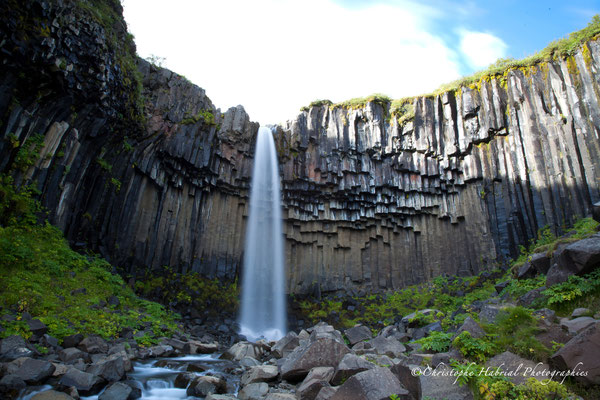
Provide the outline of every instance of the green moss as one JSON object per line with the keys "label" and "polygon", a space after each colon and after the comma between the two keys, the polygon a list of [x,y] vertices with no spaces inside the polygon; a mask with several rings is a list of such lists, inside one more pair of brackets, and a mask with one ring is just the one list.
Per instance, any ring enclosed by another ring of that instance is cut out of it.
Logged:
{"label": "green moss", "polygon": [[200,110],[196,115],[187,117],[182,120],[180,124],[187,125],[194,124],[201,121],[208,125],[215,125],[215,117],[212,111],[208,109]]}
{"label": "green moss", "polygon": [[[23,198],[25,206],[11,217],[2,219],[0,230],[0,314],[10,313],[18,316],[16,321],[2,321],[3,337],[16,333],[26,337],[30,334],[19,317],[24,312],[29,312],[34,318],[38,318],[48,326],[50,335],[60,338],[73,333],[97,334],[105,338],[116,337],[123,328],[143,329],[149,324],[152,328],[152,337],[157,338],[176,331],[175,315],[166,311],[161,305],[138,298],[119,275],[111,273],[113,267],[100,257],[82,255],[72,251],[58,229],[47,223],[38,225],[36,215],[41,206],[31,196],[31,191],[15,189],[9,177],[1,176],[0,193],[5,193],[0,199],[0,206],[5,214],[10,214],[12,209],[8,203],[16,196]],[[119,299],[119,306],[107,306],[106,301],[113,296]]]}
{"label": "green moss", "polygon": [[392,99],[386,95],[377,93],[366,97],[355,98],[345,101],[338,103],[332,105],[332,107],[353,108],[360,108],[366,106],[367,103],[372,102],[381,105],[385,107],[389,105],[392,101]]}
{"label": "green moss", "polygon": [[307,111],[311,108],[314,107],[329,106],[333,104],[331,100],[325,99],[319,99],[321,100],[316,100],[312,102],[307,106],[302,107],[300,110],[301,111]]}

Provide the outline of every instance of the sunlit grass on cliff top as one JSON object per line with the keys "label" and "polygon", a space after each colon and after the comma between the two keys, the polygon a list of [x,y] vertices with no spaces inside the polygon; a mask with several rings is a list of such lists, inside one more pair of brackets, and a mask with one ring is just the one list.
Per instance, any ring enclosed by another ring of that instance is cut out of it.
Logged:
{"label": "sunlit grass on cliff top", "polygon": [[416,98],[421,97],[432,97],[477,83],[486,77],[500,76],[513,69],[530,67],[542,62],[547,62],[575,55],[581,45],[600,36],[600,15],[596,14],[585,28],[572,33],[567,37],[552,42],[542,50],[528,57],[518,60],[513,58],[499,59],[487,68],[470,75],[442,85],[434,91],[430,93],[393,100],[387,95],[378,93],[363,97],[355,98],[337,103],[324,99],[311,102],[308,107],[302,107],[300,111],[306,111],[311,107],[327,105],[331,107],[354,108],[363,107],[368,101],[385,105],[390,104],[390,112],[402,114],[407,111],[406,105]]}

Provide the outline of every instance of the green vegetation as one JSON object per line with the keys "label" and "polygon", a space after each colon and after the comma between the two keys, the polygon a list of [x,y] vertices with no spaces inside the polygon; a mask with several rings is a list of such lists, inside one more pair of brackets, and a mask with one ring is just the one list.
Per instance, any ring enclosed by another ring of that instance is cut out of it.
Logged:
{"label": "green vegetation", "polygon": [[215,117],[212,111],[208,109],[204,109],[206,110],[201,110],[195,115],[184,118],[181,122],[181,124],[186,125],[194,124],[201,121],[208,125],[215,125]]}
{"label": "green vegetation", "polygon": [[349,100],[334,104],[333,107],[352,108],[359,108],[364,107],[367,103],[372,102],[381,105],[385,107],[391,103],[392,99],[386,95],[377,93],[366,97],[354,98]]}
{"label": "green vegetation", "polygon": [[302,107],[300,110],[301,111],[307,111],[312,107],[318,107],[323,106],[325,105],[330,106],[333,104],[332,101],[331,101],[327,99],[323,99],[321,100],[316,100],[312,102],[307,106]]}
{"label": "green vegetation", "polygon": [[147,332],[145,344],[156,343],[159,337],[172,334],[177,328],[175,321],[176,315],[167,311],[159,304],[138,298],[118,275],[111,273],[112,267],[104,260],[96,256],[79,254],[71,250],[60,231],[46,222],[40,224],[37,217],[41,209],[39,203],[31,195],[35,192],[30,187],[16,188],[10,176],[0,175],[0,282],[0,314],[16,315],[16,320],[4,319],[0,322],[3,328],[2,337],[18,334],[26,338],[31,334],[26,323],[22,319],[22,313],[27,312],[47,325],[49,334],[59,339],[74,333],[97,334],[107,339],[117,337],[124,328]]}
{"label": "green vegetation", "polygon": [[421,343],[423,350],[430,350],[436,352],[445,352],[449,350],[454,334],[450,332],[446,333],[446,332],[433,331],[428,336],[421,339],[414,341],[417,343]]}
{"label": "green vegetation", "polygon": [[200,310],[206,310],[216,316],[224,312],[236,312],[239,301],[239,290],[236,282],[225,283],[215,279],[207,279],[196,273],[191,272],[184,274],[180,274],[165,266],[160,271],[148,271],[146,276],[136,282],[135,289],[138,294],[148,298],[153,298],[164,303],[175,303],[187,306],[191,305]]}

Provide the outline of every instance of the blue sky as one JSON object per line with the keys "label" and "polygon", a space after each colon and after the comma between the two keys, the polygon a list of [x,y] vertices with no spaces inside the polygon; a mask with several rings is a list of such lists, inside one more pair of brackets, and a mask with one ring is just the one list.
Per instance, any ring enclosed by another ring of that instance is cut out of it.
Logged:
{"label": "blue sky", "polygon": [[140,57],[154,55],[165,58],[163,65],[183,75],[204,89],[217,107],[224,110],[242,103],[253,120],[264,124],[282,122],[294,117],[300,108],[314,100],[326,98],[336,102],[380,92],[397,98],[430,92],[440,85],[482,69],[500,57],[522,58],[542,49],[548,44],[586,26],[594,15],[600,13],[600,0],[541,1],[521,0],[472,1],[468,0],[223,0],[123,0],[126,21],[135,37]]}

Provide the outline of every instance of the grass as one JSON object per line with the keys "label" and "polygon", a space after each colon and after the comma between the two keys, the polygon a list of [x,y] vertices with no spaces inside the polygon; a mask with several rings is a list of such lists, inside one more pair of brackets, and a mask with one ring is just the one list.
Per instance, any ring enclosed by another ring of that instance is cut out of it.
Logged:
{"label": "grass", "polygon": [[[72,250],[58,229],[46,222],[37,224],[40,208],[39,203],[32,198],[32,191],[27,188],[20,190],[15,188],[10,178],[3,175],[0,180],[0,205],[4,215],[0,231],[0,314],[16,316],[16,320],[2,319],[2,338],[17,333],[28,339],[31,333],[21,317],[26,312],[45,323],[49,334],[59,339],[74,333],[97,334],[107,339],[114,338],[125,328],[146,332],[146,345],[156,343],[158,338],[175,332],[178,328],[176,322],[178,316],[168,311],[160,304],[142,299],[136,296],[119,275],[112,273],[113,267],[100,257],[80,254]],[[118,298],[118,305],[108,306],[109,298]],[[21,204],[18,208],[10,204]]]}

